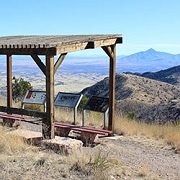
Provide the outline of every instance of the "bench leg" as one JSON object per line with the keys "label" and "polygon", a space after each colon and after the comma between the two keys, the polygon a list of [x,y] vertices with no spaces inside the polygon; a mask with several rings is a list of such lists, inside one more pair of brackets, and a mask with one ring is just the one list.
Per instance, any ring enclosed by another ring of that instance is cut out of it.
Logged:
{"label": "bench leg", "polygon": [[63,137],[66,137],[70,134],[68,133],[72,130],[69,128],[56,127],[55,130],[55,135]]}
{"label": "bench leg", "polygon": [[13,125],[15,121],[15,120],[7,118],[3,118],[3,126],[13,127]]}
{"label": "bench leg", "polygon": [[94,141],[97,134],[93,133],[85,132],[81,132],[81,139],[83,143],[87,146],[88,145],[93,144]]}

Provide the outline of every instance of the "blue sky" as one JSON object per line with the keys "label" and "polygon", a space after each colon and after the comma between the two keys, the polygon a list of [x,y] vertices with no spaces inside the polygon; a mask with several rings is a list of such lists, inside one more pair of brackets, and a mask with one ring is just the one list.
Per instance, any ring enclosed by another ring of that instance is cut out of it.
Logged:
{"label": "blue sky", "polygon": [[[180,0],[0,0],[0,20],[1,24],[0,31],[0,36],[19,35],[56,35],[79,34],[123,34],[123,45],[118,45],[117,52],[118,55],[126,55],[145,50],[153,47],[155,50],[167,52],[174,54],[180,54],[180,48],[180,4]],[[87,53],[84,50],[83,53]]]}

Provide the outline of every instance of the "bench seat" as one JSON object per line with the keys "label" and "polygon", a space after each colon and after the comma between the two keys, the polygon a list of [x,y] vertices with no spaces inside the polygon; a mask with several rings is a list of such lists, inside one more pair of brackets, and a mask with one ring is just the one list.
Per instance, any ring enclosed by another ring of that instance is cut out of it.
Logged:
{"label": "bench seat", "polygon": [[110,135],[112,135],[112,131],[99,129],[92,128],[88,127],[80,126],[64,123],[55,122],[53,125],[56,129],[56,134],[60,136],[68,136],[69,132],[72,130],[77,131],[81,133],[81,140],[86,144],[92,144],[94,142],[96,135],[112,136]]}

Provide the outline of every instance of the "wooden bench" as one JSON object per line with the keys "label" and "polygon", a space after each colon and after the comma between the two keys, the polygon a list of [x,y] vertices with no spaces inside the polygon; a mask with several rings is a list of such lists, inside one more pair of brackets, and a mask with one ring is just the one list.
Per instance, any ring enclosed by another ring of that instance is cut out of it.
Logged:
{"label": "wooden bench", "polygon": [[63,137],[67,137],[68,136],[70,131],[71,131],[73,127],[75,128],[76,127],[80,127],[75,125],[64,123],[56,122],[54,123],[53,124],[53,125],[55,129],[55,135]]}
{"label": "wooden bench", "polygon": [[8,125],[6,126],[12,127],[15,121],[20,121],[25,120],[23,116],[8,114],[4,113],[0,113],[0,118],[4,119],[3,120],[3,125]]}
{"label": "wooden bench", "polygon": [[80,132],[81,136],[80,136],[82,141],[87,145],[88,144],[92,144],[94,142],[95,138],[97,135],[110,136],[113,134],[112,131],[99,129],[92,128],[83,126],[79,126],[63,123],[56,122],[53,124],[56,129],[56,135],[57,135],[61,136],[66,137],[68,136],[70,131],[72,130]]}
{"label": "wooden bench", "polygon": [[25,116],[27,117],[23,116],[14,114],[12,115],[13,114],[0,113],[0,118],[4,119],[3,120],[3,126],[6,126],[4,125],[11,127],[12,127],[15,121],[21,121],[30,123],[40,125],[38,124],[42,121],[40,120],[32,121],[29,117]]}

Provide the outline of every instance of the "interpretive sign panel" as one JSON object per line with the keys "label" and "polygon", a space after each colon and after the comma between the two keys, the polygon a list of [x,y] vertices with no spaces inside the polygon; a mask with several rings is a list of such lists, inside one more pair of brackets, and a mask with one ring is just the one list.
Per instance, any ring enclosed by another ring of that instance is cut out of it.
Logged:
{"label": "interpretive sign panel", "polygon": [[109,98],[100,97],[96,96],[92,96],[88,101],[84,107],[85,110],[95,111],[105,113],[109,106]]}
{"label": "interpretive sign panel", "polygon": [[40,104],[44,105],[46,101],[46,92],[44,91],[28,91],[25,96],[22,102],[23,104],[27,103],[28,104]]}
{"label": "interpretive sign panel", "polygon": [[78,104],[81,99],[82,95],[81,94],[65,93],[59,92],[56,97],[55,100],[54,105],[56,106],[67,107],[71,108],[75,108],[77,104]]}

